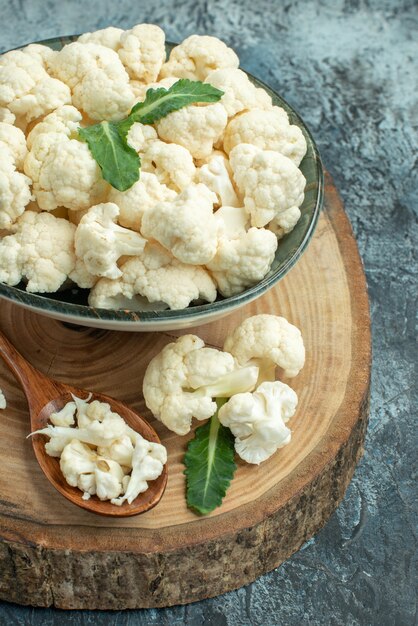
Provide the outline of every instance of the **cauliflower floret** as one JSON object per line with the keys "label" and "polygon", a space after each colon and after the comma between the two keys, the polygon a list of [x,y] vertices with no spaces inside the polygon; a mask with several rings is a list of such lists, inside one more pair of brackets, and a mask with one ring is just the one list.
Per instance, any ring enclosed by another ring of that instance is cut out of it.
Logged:
{"label": "cauliflower floret", "polygon": [[99,455],[115,461],[121,465],[127,467],[132,467],[132,458],[134,447],[130,435],[125,435],[119,439],[114,440],[108,447],[98,447],[97,452]]}
{"label": "cauliflower floret", "polygon": [[4,394],[2,390],[0,388],[0,409],[2,410],[6,409],[7,405],[7,402]]}
{"label": "cauliflower floret", "polygon": [[217,223],[213,216],[213,205],[217,200],[217,196],[202,184],[196,184],[188,187],[171,202],[161,202],[155,205],[152,211],[145,212],[142,219],[141,233],[148,239],[155,239],[178,259],[184,263],[199,265],[207,263],[215,256],[217,244]]}
{"label": "cauliflower floret", "polygon": [[[210,348],[206,348],[203,341],[195,335],[184,335],[164,347],[162,351],[150,361],[144,376],[143,393],[146,404],[156,418],[163,422],[166,427],[180,435],[187,434],[190,430],[192,417],[201,420],[209,418],[216,412],[217,406],[212,397],[229,397],[237,393],[253,389],[258,375],[258,367],[252,367],[237,371],[235,360],[229,354]],[[195,355],[196,350],[201,354]]]}
{"label": "cauliflower floret", "polygon": [[206,265],[211,272],[217,284],[218,290],[223,296],[228,297],[238,294],[263,279],[268,272],[274,259],[277,243],[276,236],[268,230],[253,227],[236,239],[221,236],[215,257]]}
{"label": "cauliflower floret", "polygon": [[291,441],[291,430],[284,424],[294,415],[298,401],[296,393],[288,386],[279,381],[262,383],[253,393],[241,393],[232,397],[218,411],[219,422],[230,429],[235,437],[235,449],[239,456],[248,463],[259,464],[268,458],[279,449]]}
{"label": "cauliflower floret", "polygon": [[79,479],[81,475],[94,473],[96,468],[97,454],[87,445],[76,439],[72,439],[62,450],[60,461],[60,468],[68,484],[74,487],[78,487]]}
{"label": "cauliflower floret", "polygon": [[134,95],[132,90],[124,76],[113,78],[109,77],[108,73],[105,69],[99,68],[95,68],[87,72],[82,80],[74,87],[73,94],[73,101],[76,106],[83,111],[93,120],[99,120],[116,121],[122,119],[128,115],[134,103]]}
{"label": "cauliflower floret", "polygon": [[[30,186],[32,182],[30,178],[16,170],[14,163],[14,156],[5,143],[0,141],[0,229],[10,230],[18,218],[23,214],[28,203],[33,199]],[[6,261],[6,259],[2,259],[2,266]],[[7,271],[5,265],[3,271]]]}
{"label": "cauliflower floret", "polygon": [[144,125],[136,121],[130,128],[127,136],[127,140],[130,146],[134,148],[141,155],[147,151],[153,143],[159,141],[157,133],[153,127],[149,125]]}
{"label": "cauliflower floret", "polygon": [[82,498],[84,500],[89,500],[91,496],[96,494],[96,481],[95,476],[92,472],[92,474],[81,474],[78,479],[77,486],[80,490],[84,492]]}
{"label": "cauliflower floret", "polygon": [[57,51],[52,50],[49,46],[34,43],[28,45],[20,50],[34,58],[46,69],[49,61],[57,54]]}
{"label": "cauliflower floret", "polygon": [[143,251],[146,241],[138,234],[115,224],[120,212],[117,205],[113,203],[104,203],[92,207],[81,220],[75,234],[75,248],[77,257],[81,259],[89,272],[94,275],[110,278],[117,278],[123,274],[116,264],[120,257],[137,255]]}
{"label": "cauliflower floret", "polygon": [[280,214],[291,209],[300,207],[303,201],[306,179],[298,168],[290,159],[275,151],[263,151],[251,144],[238,144],[231,152],[229,156],[235,182],[239,191],[244,195],[244,206],[251,216],[251,226],[263,227]]}
{"label": "cauliflower floret", "polygon": [[39,213],[27,211],[17,220],[14,234],[9,235],[0,240],[0,281],[10,285],[16,285],[25,277],[27,281],[26,291],[40,293],[57,291],[71,273],[75,265],[74,240],[75,227],[66,220],[55,217],[47,213]]}
{"label": "cauliflower floret", "polygon": [[241,207],[240,201],[233,186],[231,179],[232,173],[228,159],[221,153],[215,153],[210,159],[197,170],[196,180],[204,184],[217,195],[218,201],[217,206]]}
{"label": "cauliflower floret", "polygon": [[16,117],[8,108],[0,106],[0,122],[12,125],[15,123]]}
{"label": "cauliflower floret", "polygon": [[243,113],[230,121],[224,133],[223,142],[224,151],[229,154],[234,147],[240,144],[252,144],[263,150],[269,150],[276,151],[289,158],[298,166],[306,153],[307,147],[305,138],[301,130],[298,126],[290,124],[286,112],[277,106],[267,110],[255,109]]}
{"label": "cauliflower floret", "polygon": [[75,424],[76,402],[68,402],[61,410],[51,413],[49,417],[49,421],[55,426],[71,426]]}
{"label": "cauliflower floret", "polygon": [[92,32],[87,32],[81,35],[78,39],[78,43],[89,43],[98,44],[112,49],[117,52],[120,47],[120,43],[121,35],[125,32],[122,29],[114,27],[108,27]]}
{"label": "cauliflower floret", "polygon": [[96,495],[101,500],[111,500],[118,497],[123,491],[123,483],[124,473],[119,463],[112,460],[98,457],[94,471],[96,486]]}
{"label": "cauliflower floret", "polygon": [[102,177],[100,167],[92,156],[87,144],[74,139],[70,139],[63,133],[41,133],[33,142],[32,147],[25,161],[24,168],[25,173],[33,179],[33,191],[39,206],[43,210],[50,211],[62,206],[75,211],[90,207],[105,200],[109,190],[109,185]]}
{"label": "cauliflower floret", "polygon": [[118,53],[121,60],[131,78],[145,83],[149,83],[157,80],[158,75],[166,57],[165,44],[165,35],[163,30],[156,25],[148,24],[139,24],[130,30],[126,31],[121,35]]}
{"label": "cauliflower floret", "polygon": [[272,231],[276,236],[278,240],[282,239],[285,235],[289,233],[293,230],[301,216],[301,210],[297,207],[292,207],[286,211],[277,215],[268,225],[268,229]]}
{"label": "cauliflower floret", "polygon": [[217,69],[226,68],[238,68],[239,60],[235,52],[222,41],[215,37],[207,36],[192,35],[184,40],[181,44],[173,48],[171,52],[168,60],[162,67],[160,74],[160,78],[172,76],[194,80],[204,81],[210,72]]}
{"label": "cauliflower floret", "polygon": [[15,163],[17,169],[22,170],[24,160],[27,154],[27,149],[25,135],[19,128],[6,123],[0,122],[0,146],[4,146],[9,149],[13,157],[14,165]]}
{"label": "cauliflower floret", "polygon": [[43,65],[43,61],[39,54],[27,51],[12,51],[0,56],[0,107],[7,107],[15,116],[21,120],[23,126],[63,105],[71,102],[71,92],[66,84],[48,75]]}
{"label": "cauliflower floret", "polygon": [[31,435],[38,434],[42,434],[52,438],[57,437],[61,439],[69,438],[72,440],[76,439],[84,443],[100,447],[109,447],[113,441],[122,437],[127,433],[127,424],[119,414],[109,411],[104,416],[103,421],[93,420],[86,424],[85,428],[78,428],[55,426],[48,425],[47,427],[31,433]]}
{"label": "cauliflower floret", "polygon": [[167,452],[165,447],[160,444],[148,441],[137,434],[135,446],[132,457],[132,473],[125,485],[125,492],[123,496],[117,499],[112,499],[112,504],[121,506],[126,500],[130,505],[139,494],[145,492],[148,488],[148,482],[156,479],[162,474],[164,466],[167,461]]}
{"label": "cauliflower floret", "polygon": [[220,139],[227,123],[227,113],[224,107],[219,102],[203,106],[195,105],[190,105],[169,114],[156,123],[157,132],[160,138],[170,143],[177,143],[188,149],[194,158],[199,159],[206,158],[212,152],[214,144]]}
{"label": "cauliflower floret", "polygon": [[172,201],[176,196],[176,192],[159,182],[158,178],[153,174],[141,170],[140,180],[135,183],[131,188],[124,192],[111,188],[108,199],[110,203],[114,203],[118,206],[120,211],[118,221],[124,227],[140,232],[143,214],[159,202],[164,201]]}
{"label": "cauliflower floret", "polygon": [[[140,255],[128,260],[119,267],[123,275],[119,280],[100,279],[90,292],[89,299],[90,306],[109,309],[150,310],[155,310],[167,308],[176,309],[186,308],[192,301],[200,299],[210,302],[214,301],[217,295],[214,281],[206,270],[199,266],[186,265],[173,258],[171,254],[156,244],[147,243],[144,252]],[[142,296],[146,301],[137,299],[138,295]]]}
{"label": "cauliflower floret", "polygon": [[81,113],[72,105],[65,105],[58,108],[53,112],[44,117],[42,121],[35,125],[28,135],[27,138],[27,145],[29,149],[32,149],[35,141],[40,135],[48,133],[59,133],[69,138],[78,131],[82,117]]}
{"label": "cauliflower floret", "polygon": [[178,193],[182,191],[191,184],[195,177],[196,171],[192,156],[186,148],[180,145],[174,144],[168,144],[162,141],[154,141],[141,156],[141,170],[147,172],[155,174],[159,181],[161,183]]}
{"label": "cauliflower floret", "polygon": [[260,374],[263,380],[274,380],[276,366],[283,368],[285,376],[292,377],[297,375],[304,365],[305,359],[305,350],[302,337],[298,328],[288,322],[285,318],[267,314],[259,314],[246,319],[228,336],[224,344],[224,350],[231,353],[237,360],[240,365],[245,365],[250,362],[258,364],[260,368]]}
{"label": "cauliflower floret", "polygon": [[134,95],[129,83],[129,78],[116,52],[110,48],[94,43],[86,43],[74,42],[65,46],[48,64],[49,71],[72,89],[73,93],[73,102],[76,107],[83,110],[90,118],[100,120],[120,120],[128,115],[134,101]]}
{"label": "cauliflower floret", "polygon": [[242,70],[234,68],[218,69],[209,73],[204,82],[210,84],[225,93],[220,101],[225,108],[229,117],[233,117],[238,113],[244,110],[256,109],[270,109],[272,106],[272,99],[264,89],[256,87]]}

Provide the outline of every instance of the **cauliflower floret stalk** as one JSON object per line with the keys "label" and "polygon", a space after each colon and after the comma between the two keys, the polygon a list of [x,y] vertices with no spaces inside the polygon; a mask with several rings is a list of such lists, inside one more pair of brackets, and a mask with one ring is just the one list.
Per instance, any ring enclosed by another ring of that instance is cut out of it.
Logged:
{"label": "cauliflower floret stalk", "polygon": [[[132,109],[128,117],[118,121],[105,121],[86,128],[79,128],[79,136],[88,146],[92,155],[101,168],[103,178],[120,191],[126,191],[139,180],[141,161],[138,153],[142,149],[131,134],[132,145],[130,142],[129,131],[134,124],[150,125],[188,105],[208,103],[208,106],[194,107],[188,106],[188,111],[182,119],[185,123],[182,132],[182,137],[187,139],[195,126],[198,128],[204,121],[210,121],[213,127],[205,139],[205,147],[202,156],[210,153],[213,144],[218,138],[226,125],[227,119],[226,111],[218,102],[224,93],[211,85],[185,79],[181,79],[168,88],[160,87],[156,89],[151,88],[147,90],[144,102],[138,102]],[[193,156],[197,156],[202,137],[194,140],[195,151],[190,150]],[[87,47],[95,44],[76,44],[70,44]],[[113,50],[107,49],[102,46],[96,46],[114,54]],[[188,166],[194,174],[192,161]],[[177,136],[175,143],[183,143]],[[184,181],[180,181],[181,187]]]}

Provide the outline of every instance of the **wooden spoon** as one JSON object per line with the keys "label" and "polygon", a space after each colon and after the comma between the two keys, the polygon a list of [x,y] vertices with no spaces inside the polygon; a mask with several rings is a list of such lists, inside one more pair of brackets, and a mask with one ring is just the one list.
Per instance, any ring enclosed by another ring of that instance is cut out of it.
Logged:
{"label": "wooden spoon", "polygon": [[[30,413],[31,431],[42,429],[47,425],[50,414],[59,410],[72,400],[71,394],[84,399],[88,396],[89,392],[54,380],[44,375],[26,361],[2,333],[0,333],[0,355],[20,382],[27,398]],[[164,493],[167,481],[167,468],[165,464],[162,473],[156,480],[150,482],[147,490],[141,494],[130,504],[126,502],[119,506],[111,504],[110,501],[101,501],[94,495],[88,500],[82,500],[83,491],[69,485],[62,474],[59,464],[59,459],[49,456],[45,450],[45,442],[49,439],[42,435],[35,435],[31,438],[36,458],[44,474],[56,489],[69,500],[80,507],[97,514],[115,517],[123,517],[136,515],[146,512],[157,504]],[[160,443],[160,439],[154,429],[139,415],[123,403],[105,395],[94,393],[92,399],[108,403],[114,412],[120,414],[130,427],[134,429],[146,439],[152,442]]]}

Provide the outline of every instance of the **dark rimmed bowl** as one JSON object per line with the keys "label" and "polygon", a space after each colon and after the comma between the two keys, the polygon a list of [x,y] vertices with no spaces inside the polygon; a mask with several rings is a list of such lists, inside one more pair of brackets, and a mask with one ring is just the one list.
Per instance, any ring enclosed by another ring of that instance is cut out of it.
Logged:
{"label": "dark rimmed bowl", "polygon": [[[114,330],[133,331],[152,331],[182,329],[197,326],[220,319],[259,297],[276,284],[296,263],[306,248],[313,234],[323,202],[323,173],[321,161],[316,145],[308,129],[301,118],[286,101],[261,81],[247,73],[251,81],[257,86],[262,87],[271,95],[274,104],[284,108],[288,113],[291,123],[298,125],[303,132],[307,142],[307,152],[299,167],[307,180],[304,202],[300,208],[302,215],[293,231],[280,240],[273,264],[268,274],[260,282],[237,295],[227,298],[218,297],[215,302],[191,307],[186,309],[149,312],[116,311],[90,307],[87,303],[88,290],[74,288],[53,294],[41,295],[26,293],[23,283],[13,288],[0,282],[0,297],[40,314],[71,323]],[[64,45],[76,41],[79,35],[37,41],[59,51]],[[176,44],[167,43],[167,52]]]}

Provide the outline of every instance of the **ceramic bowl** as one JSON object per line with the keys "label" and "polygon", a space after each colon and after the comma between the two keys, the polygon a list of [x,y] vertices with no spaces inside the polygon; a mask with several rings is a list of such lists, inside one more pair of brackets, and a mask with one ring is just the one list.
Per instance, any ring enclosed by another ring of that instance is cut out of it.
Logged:
{"label": "ceramic bowl", "polygon": [[[0,283],[0,297],[40,314],[71,323],[106,329],[129,331],[151,331],[183,329],[197,326],[220,319],[259,297],[274,286],[292,268],[306,248],[313,234],[323,201],[323,173],[320,157],[314,141],[308,129],[301,118],[284,99],[259,80],[248,74],[251,81],[256,85],[263,88],[271,95],[274,104],[284,108],[288,113],[291,123],[298,125],[304,133],[307,143],[307,152],[301,164],[300,168],[306,179],[305,198],[301,208],[302,216],[293,231],[280,240],[272,267],[263,280],[239,294],[228,298],[219,297],[214,303],[191,306],[187,309],[150,312],[114,310],[108,310],[90,307],[87,303],[88,290],[73,288],[53,294],[41,295],[26,293],[23,283],[13,288]],[[49,39],[39,42],[56,50],[61,49],[64,45],[76,40],[76,36]],[[168,52],[175,44],[166,44]]]}

